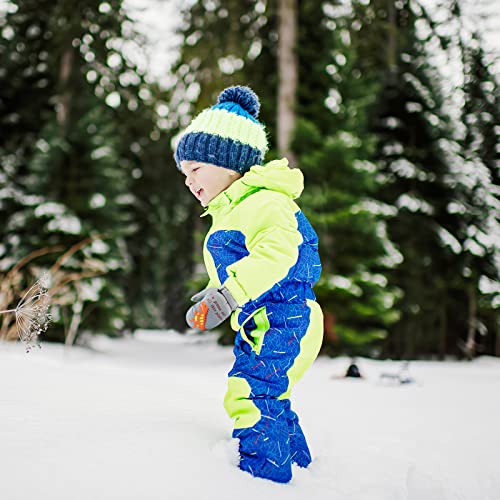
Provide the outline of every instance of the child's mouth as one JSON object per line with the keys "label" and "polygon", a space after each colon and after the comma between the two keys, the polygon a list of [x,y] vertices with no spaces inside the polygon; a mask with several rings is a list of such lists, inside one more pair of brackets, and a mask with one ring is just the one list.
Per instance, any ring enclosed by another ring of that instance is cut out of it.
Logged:
{"label": "child's mouth", "polygon": [[203,190],[202,188],[200,189],[197,191],[196,190],[196,194],[198,198],[200,197]]}

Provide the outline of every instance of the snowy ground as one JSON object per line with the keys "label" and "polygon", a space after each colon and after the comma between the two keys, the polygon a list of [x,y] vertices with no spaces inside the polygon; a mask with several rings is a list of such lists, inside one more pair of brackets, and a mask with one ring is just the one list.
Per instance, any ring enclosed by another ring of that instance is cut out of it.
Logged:
{"label": "snowy ground", "polygon": [[93,350],[76,348],[65,351],[62,346],[45,344],[27,354],[21,344],[0,344],[0,496],[2,500],[28,499],[49,500],[99,500],[254,499],[425,500],[498,500],[500,496],[500,359],[484,357],[471,362],[413,362],[409,369],[417,384],[397,386],[380,384],[379,373],[398,370],[399,363],[359,359],[359,365],[366,379],[333,379],[344,372],[349,360],[320,358],[296,387],[292,398],[315,458],[308,471],[294,467],[293,481],[285,486],[253,477],[237,469],[237,442],[230,437],[232,426],[222,407],[227,375],[232,363],[232,349],[217,346],[213,336],[185,336],[171,332],[138,332],[137,337],[118,340],[96,337]]}

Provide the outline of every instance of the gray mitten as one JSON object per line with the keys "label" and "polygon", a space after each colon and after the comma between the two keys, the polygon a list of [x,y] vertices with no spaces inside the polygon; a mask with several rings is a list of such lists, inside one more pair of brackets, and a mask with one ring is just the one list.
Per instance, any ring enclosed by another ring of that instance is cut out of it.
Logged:
{"label": "gray mitten", "polygon": [[239,306],[227,288],[223,287],[219,289],[214,287],[210,287],[194,295],[191,300],[197,302],[186,312],[186,322],[192,328],[197,328],[201,330],[211,329],[216,327],[229,317],[234,310]]}

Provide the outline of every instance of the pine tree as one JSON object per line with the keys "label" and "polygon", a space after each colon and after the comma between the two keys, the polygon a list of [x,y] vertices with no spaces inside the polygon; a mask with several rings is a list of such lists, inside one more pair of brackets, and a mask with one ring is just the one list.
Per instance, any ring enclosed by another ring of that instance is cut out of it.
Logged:
{"label": "pine tree", "polygon": [[[29,210],[46,199],[44,193],[30,193],[26,188],[28,178],[27,163],[36,146],[38,130],[47,120],[47,113],[51,108],[49,101],[51,94],[50,89],[53,79],[48,67],[49,43],[44,36],[47,23],[47,16],[28,16],[19,11],[19,5],[10,2],[0,20],[1,37],[0,41],[0,127],[2,132],[0,137],[0,259],[1,270],[7,270],[29,250],[23,242],[26,230],[23,226],[23,212]],[[34,9],[36,2],[27,3],[27,7]]]}
{"label": "pine tree", "polygon": [[[162,185],[157,181],[146,194],[134,182],[146,172],[160,171],[167,146],[156,147],[161,136],[155,105],[155,86],[147,83],[143,74],[123,53],[125,41],[135,40],[131,25],[123,11],[121,0],[70,3],[17,1],[5,21],[12,31],[12,45],[17,49],[21,40],[31,34],[34,41],[25,43],[26,57],[19,64],[31,78],[20,79],[7,87],[2,105],[14,107],[21,91],[28,95],[41,87],[40,98],[26,103],[27,115],[37,117],[12,133],[5,147],[12,151],[24,128],[36,138],[23,156],[15,155],[20,166],[7,181],[11,186],[20,180],[31,202],[23,205],[17,213],[12,206],[6,207],[6,228],[10,235],[21,232],[18,248],[8,248],[9,255],[16,259],[31,249],[56,243],[66,249],[89,236],[95,240],[72,257],[64,266],[67,272],[91,267],[93,271],[86,281],[74,284],[69,306],[54,310],[56,327],[48,330],[54,339],[61,339],[76,317],[84,330],[112,333],[135,327],[146,302],[139,294],[142,276],[130,273],[138,254],[160,254],[150,235],[150,226],[142,227],[136,211],[142,200],[155,200],[155,208],[146,215],[156,227],[156,236],[164,231],[157,224],[162,202]],[[155,276],[163,261],[154,258],[148,264]],[[138,316],[131,316],[129,305],[132,297]],[[7,79],[16,74],[12,65],[7,68]],[[47,268],[53,261],[47,257],[42,261]]]}
{"label": "pine tree", "polygon": [[438,257],[443,254],[435,225],[451,197],[451,190],[446,187],[443,180],[448,173],[448,166],[436,145],[445,128],[441,109],[442,103],[423,44],[416,35],[415,26],[418,16],[408,2],[389,3],[388,10],[376,3],[372,8],[388,20],[386,26],[387,60],[381,68],[383,87],[373,119],[373,129],[379,136],[378,148],[376,156],[380,166],[380,177],[383,183],[379,193],[382,200],[396,208],[395,216],[388,223],[390,238],[397,246],[403,257],[401,264],[390,275],[390,281],[403,290],[404,294],[396,306],[402,310],[401,319],[393,328],[385,348],[386,355],[394,354],[398,357],[415,357],[419,352],[437,349],[437,325],[441,318],[436,304],[441,304],[447,295],[446,281],[442,270],[450,269],[449,262],[444,263]]}
{"label": "pine tree", "polygon": [[306,189],[301,199],[301,205],[319,235],[319,250],[323,265],[322,276],[314,290],[325,313],[325,352],[372,355],[377,353],[380,342],[386,335],[387,327],[398,318],[392,307],[398,291],[388,287],[384,274],[390,265],[391,245],[385,234],[384,217],[385,207],[373,198],[376,187],[373,164],[369,161],[375,145],[366,128],[366,113],[374,91],[373,84],[357,67],[357,56],[351,44],[352,28],[351,13],[331,4],[325,5],[305,1],[299,3],[299,95],[297,105],[300,117],[294,144],[299,164],[304,171]]}
{"label": "pine tree", "polygon": [[[389,236],[403,256],[402,262],[389,276],[389,281],[404,292],[396,306],[402,310],[401,319],[392,329],[384,350],[385,355],[404,357],[435,354],[441,357],[456,352],[457,339],[464,336],[467,322],[462,311],[467,311],[467,293],[462,274],[464,267],[460,241],[466,221],[460,211],[455,210],[458,200],[464,197],[457,180],[457,172],[464,164],[455,124],[461,119],[454,100],[454,89],[444,75],[451,58],[452,36],[440,34],[439,26],[421,4],[413,1],[375,2],[358,10],[361,28],[355,42],[363,65],[382,85],[371,114],[370,127],[379,137],[376,156],[381,184],[378,196],[389,205],[395,206],[396,212],[389,222]],[[460,293],[463,299],[455,300]]]}
{"label": "pine tree", "polygon": [[465,103],[462,109],[463,137],[460,142],[462,160],[461,169],[455,169],[455,180],[459,194],[453,205],[453,210],[460,213],[462,225],[458,238],[462,267],[456,295],[459,299],[457,306],[460,316],[467,328],[466,335],[462,334],[459,344],[466,356],[471,357],[480,352],[500,354],[500,333],[496,319],[496,311],[500,305],[500,266],[496,236],[500,231],[499,208],[499,175],[498,130],[494,129],[500,125],[499,98],[495,90],[498,86],[484,55],[481,38],[475,33],[469,34],[462,25],[461,47],[464,69],[463,92]]}

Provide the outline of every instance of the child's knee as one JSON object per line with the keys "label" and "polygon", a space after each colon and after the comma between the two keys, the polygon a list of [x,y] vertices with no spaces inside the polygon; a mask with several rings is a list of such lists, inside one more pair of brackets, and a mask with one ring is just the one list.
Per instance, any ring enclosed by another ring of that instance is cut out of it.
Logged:
{"label": "child's knee", "polygon": [[228,378],[228,386],[224,401],[224,407],[230,418],[235,419],[235,428],[246,428],[251,427],[257,423],[261,417],[261,412],[250,397],[251,389],[250,385],[246,379],[241,377],[232,376]]}

